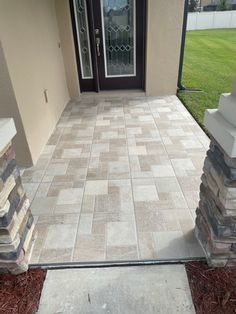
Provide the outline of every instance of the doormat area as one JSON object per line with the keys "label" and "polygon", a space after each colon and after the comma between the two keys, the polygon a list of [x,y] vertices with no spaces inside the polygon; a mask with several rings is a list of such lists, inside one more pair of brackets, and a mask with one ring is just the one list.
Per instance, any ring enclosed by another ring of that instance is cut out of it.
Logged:
{"label": "doormat area", "polygon": [[30,270],[23,274],[17,276],[9,274],[0,274],[0,314],[33,314],[37,311],[41,294],[41,292],[46,275],[46,270],[37,269],[35,270]]}
{"label": "doormat area", "polygon": [[214,313],[221,314],[226,314],[236,313],[236,267],[226,268],[209,268],[206,263],[202,262],[190,262],[185,265],[189,281],[193,302],[195,306],[196,314],[210,314]]}

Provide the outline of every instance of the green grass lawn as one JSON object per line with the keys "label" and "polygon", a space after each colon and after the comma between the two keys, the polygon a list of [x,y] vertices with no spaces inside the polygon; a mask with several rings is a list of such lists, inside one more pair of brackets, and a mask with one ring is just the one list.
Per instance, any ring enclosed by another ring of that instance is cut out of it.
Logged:
{"label": "green grass lawn", "polygon": [[203,122],[204,112],[206,108],[217,108],[220,94],[226,92],[230,92],[232,87],[233,79],[236,75],[236,29],[218,29],[217,30],[187,31],[185,54],[183,74],[182,83],[188,88],[199,88],[204,91],[200,93],[193,92],[189,93],[179,92],[179,97],[197,121],[202,125]]}

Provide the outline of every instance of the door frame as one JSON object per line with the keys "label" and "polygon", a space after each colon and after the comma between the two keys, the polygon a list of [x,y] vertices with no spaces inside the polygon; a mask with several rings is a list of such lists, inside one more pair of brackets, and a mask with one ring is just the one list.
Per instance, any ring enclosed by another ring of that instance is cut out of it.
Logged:
{"label": "door frame", "polygon": [[[82,79],[82,73],[80,63],[79,47],[77,31],[75,12],[74,4],[74,0],[69,0],[71,17],[72,29],[75,47],[75,51],[77,67],[81,92],[87,92],[91,91],[96,92],[100,92],[99,77],[97,59],[96,45],[94,31],[94,15],[92,2],[95,1],[101,1],[99,0],[85,0],[87,5],[87,13],[90,42],[91,56],[92,61],[93,79]],[[141,29],[142,33],[143,45],[142,44],[143,49],[142,53],[143,55],[142,70],[143,75],[142,76],[142,83],[141,89],[145,91],[146,77],[146,52],[147,30],[147,0],[142,1],[143,8],[142,6],[143,12],[143,24]]]}

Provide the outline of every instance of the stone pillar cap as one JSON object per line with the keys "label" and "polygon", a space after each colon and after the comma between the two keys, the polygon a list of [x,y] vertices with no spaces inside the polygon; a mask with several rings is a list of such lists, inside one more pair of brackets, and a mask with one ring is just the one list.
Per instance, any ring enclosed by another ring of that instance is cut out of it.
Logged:
{"label": "stone pillar cap", "polygon": [[13,118],[2,118],[4,119],[0,119],[0,154],[1,152],[13,138],[16,134],[17,132],[15,126],[15,124]]}
{"label": "stone pillar cap", "polygon": [[219,111],[225,119],[235,127],[236,127],[236,95],[230,94],[222,94],[220,98],[219,105]]}
{"label": "stone pillar cap", "polygon": [[219,109],[211,109],[206,110],[204,120],[204,124],[214,138],[218,142],[228,155],[228,156],[232,158],[236,158],[236,76],[235,78],[232,93],[230,94],[222,94],[219,101]]}
{"label": "stone pillar cap", "polygon": [[218,109],[207,109],[205,113],[204,123],[207,128],[211,134],[224,150],[228,156],[232,158],[236,158],[236,128],[224,118]]}

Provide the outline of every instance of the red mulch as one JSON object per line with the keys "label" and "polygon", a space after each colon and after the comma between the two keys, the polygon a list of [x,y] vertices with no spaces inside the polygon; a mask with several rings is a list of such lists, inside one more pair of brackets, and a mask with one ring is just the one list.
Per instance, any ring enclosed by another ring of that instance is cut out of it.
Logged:
{"label": "red mulch", "polygon": [[17,276],[9,274],[0,274],[0,314],[33,314],[37,311],[42,288],[45,278],[46,274],[46,270],[37,269],[35,270],[30,270],[23,274]]}
{"label": "red mulch", "polygon": [[188,277],[195,309],[197,314],[227,314],[236,313],[236,267],[220,268],[209,268],[206,263],[200,262],[193,262],[185,264]]}

